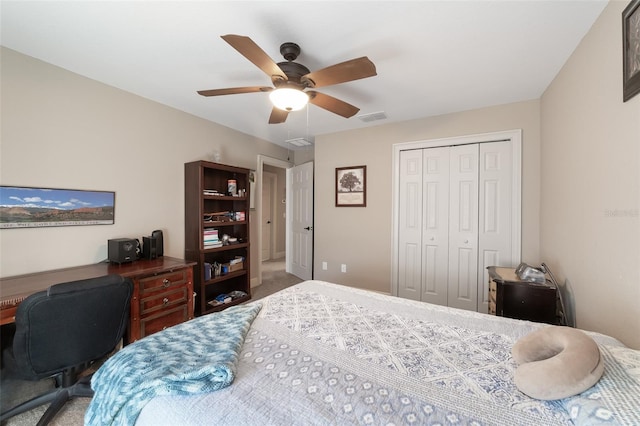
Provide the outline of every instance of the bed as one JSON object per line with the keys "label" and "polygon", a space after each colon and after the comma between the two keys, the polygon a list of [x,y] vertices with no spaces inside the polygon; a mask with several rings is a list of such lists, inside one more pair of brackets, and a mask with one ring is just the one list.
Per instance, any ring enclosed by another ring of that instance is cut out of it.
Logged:
{"label": "bed", "polygon": [[595,386],[576,396],[554,401],[542,401],[529,398],[516,388],[513,377],[516,366],[511,356],[511,348],[518,339],[546,325],[426,304],[320,281],[307,281],[246,305],[255,308],[256,316],[249,321],[234,359],[232,384],[213,391],[154,396],[143,403],[135,425],[338,425],[371,424],[375,425],[426,424],[499,425],[640,424],[640,351],[629,349],[613,338],[594,333],[588,333],[597,342],[605,362],[605,373]]}

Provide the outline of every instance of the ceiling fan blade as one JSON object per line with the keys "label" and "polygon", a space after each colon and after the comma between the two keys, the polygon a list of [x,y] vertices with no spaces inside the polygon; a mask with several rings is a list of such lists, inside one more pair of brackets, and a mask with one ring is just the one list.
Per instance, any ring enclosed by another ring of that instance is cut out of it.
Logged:
{"label": "ceiling fan blade", "polygon": [[203,96],[209,97],[210,96],[215,96],[235,94],[251,93],[260,92],[268,92],[274,89],[271,87],[263,87],[255,86],[253,87],[241,87],[220,89],[204,90],[198,91],[197,93]]}
{"label": "ceiling fan blade", "polygon": [[347,118],[351,117],[359,111],[359,108],[331,96],[313,91],[306,91],[310,98],[309,102],[315,105],[341,116]]}
{"label": "ceiling fan blade", "polygon": [[223,39],[241,54],[259,68],[271,78],[275,76],[279,77],[279,79],[288,80],[288,78],[284,72],[259,46],[248,37],[239,35],[228,34],[220,37]]}
{"label": "ceiling fan blade", "polygon": [[301,81],[309,87],[322,87],[370,77],[377,75],[375,65],[366,57],[354,59],[331,66],[312,72],[301,77]]}
{"label": "ceiling fan blade", "polygon": [[269,120],[269,124],[276,124],[285,122],[288,116],[288,111],[282,110],[278,108],[274,107],[273,107]]}

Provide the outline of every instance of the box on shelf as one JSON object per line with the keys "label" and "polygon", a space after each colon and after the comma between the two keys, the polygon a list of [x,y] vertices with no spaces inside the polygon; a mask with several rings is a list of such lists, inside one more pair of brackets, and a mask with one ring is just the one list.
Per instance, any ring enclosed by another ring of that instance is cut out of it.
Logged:
{"label": "box on shelf", "polygon": [[235,258],[230,260],[228,264],[226,264],[227,268],[227,271],[230,272],[241,270],[244,268],[244,257],[240,256],[236,256]]}
{"label": "box on shelf", "polygon": [[230,264],[228,270],[230,272],[231,272],[244,269],[243,268],[243,262],[238,262],[240,263]]}

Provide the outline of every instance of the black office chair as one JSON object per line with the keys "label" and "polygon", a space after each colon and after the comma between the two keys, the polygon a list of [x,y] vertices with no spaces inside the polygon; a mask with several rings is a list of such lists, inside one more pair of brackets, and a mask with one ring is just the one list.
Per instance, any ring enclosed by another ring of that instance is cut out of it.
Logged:
{"label": "black office chair", "polygon": [[54,285],[47,290],[36,293],[25,299],[18,307],[15,320],[16,330],[12,347],[6,351],[4,358],[6,368],[16,374],[19,378],[33,381],[51,377],[55,378],[56,388],[0,414],[1,421],[50,402],[51,404],[39,421],[37,425],[47,425],[69,399],[76,397],[93,397],[93,392],[90,385],[90,374],[78,379],[78,375],[87,369],[94,362],[103,358],[117,348],[128,325],[130,300],[133,288],[132,280],[116,275],[106,276]]}

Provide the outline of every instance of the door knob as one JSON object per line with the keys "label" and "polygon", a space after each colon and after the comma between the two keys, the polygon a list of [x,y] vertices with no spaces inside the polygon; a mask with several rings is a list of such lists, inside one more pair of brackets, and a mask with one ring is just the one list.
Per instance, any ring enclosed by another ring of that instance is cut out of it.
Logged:
{"label": "door knob", "polygon": [[269,220],[268,219],[266,223],[268,224],[271,224],[271,221]]}
{"label": "door knob", "polygon": [[309,226],[305,227],[304,229],[309,231],[310,230],[313,228]]}

